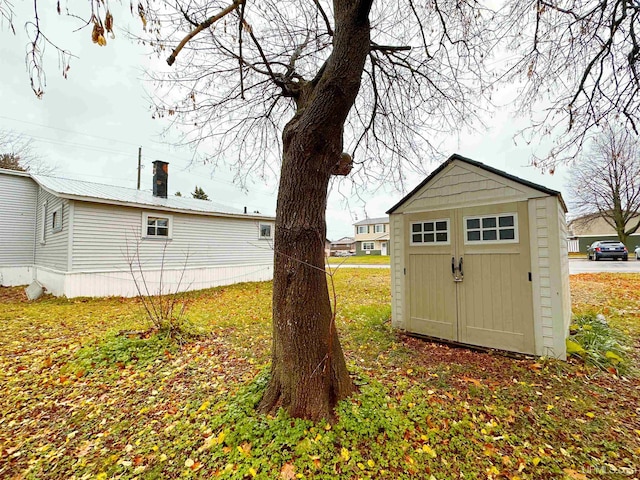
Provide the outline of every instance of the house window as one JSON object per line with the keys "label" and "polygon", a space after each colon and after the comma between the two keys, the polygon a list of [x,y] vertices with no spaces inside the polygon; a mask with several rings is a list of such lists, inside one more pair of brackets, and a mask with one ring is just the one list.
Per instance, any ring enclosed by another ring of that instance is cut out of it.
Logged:
{"label": "house window", "polygon": [[170,239],[172,236],[173,216],[169,215],[159,215],[151,213],[143,213],[143,227],[144,237],[153,238]]}
{"label": "house window", "polygon": [[60,206],[52,212],[52,232],[54,233],[58,232],[62,230],[63,222],[63,211],[62,206]]}
{"label": "house window", "polygon": [[357,229],[357,233],[360,234],[367,234],[368,232],[368,226],[366,225],[362,225],[364,226],[358,226]]}
{"label": "house window", "polygon": [[514,243],[518,242],[517,216],[514,212],[513,214],[505,214],[476,217],[465,217],[465,243],[486,243],[491,242]]}
{"label": "house window", "polygon": [[272,225],[270,224],[260,224],[259,238],[262,239],[271,239],[272,237]]}
{"label": "house window", "polygon": [[362,242],[362,249],[363,251],[367,251],[374,250],[374,242]]}
{"label": "house window", "polygon": [[450,244],[449,223],[449,219],[442,219],[433,221],[411,222],[411,245],[447,244]]}
{"label": "house window", "polygon": [[385,228],[384,224],[377,224],[376,226],[375,224],[374,231],[376,233],[384,233],[385,229],[384,226]]}

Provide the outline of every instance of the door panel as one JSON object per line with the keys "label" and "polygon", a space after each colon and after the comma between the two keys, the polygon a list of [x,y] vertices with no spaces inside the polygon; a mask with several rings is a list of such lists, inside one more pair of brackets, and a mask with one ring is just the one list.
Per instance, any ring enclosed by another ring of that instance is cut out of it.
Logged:
{"label": "door panel", "polygon": [[[451,260],[455,253],[451,230],[452,224],[451,211],[440,211],[421,214],[407,215],[406,227],[405,262],[407,269],[406,275],[407,287],[407,303],[405,307],[409,314],[407,330],[412,332],[449,340],[457,340],[457,322],[456,291],[451,270]],[[411,238],[412,222],[430,221],[448,219],[449,223],[448,241],[444,244],[412,245]]]}
{"label": "door panel", "polygon": [[[443,339],[481,346],[525,353],[534,353],[532,286],[529,278],[530,264],[527,202],[513,203],[407,215],[405,238],[405,257],[407,289],[405,309],[409,314],[407,330],[413,332]],[[465,242],[465,218],[497,215],[515,213],[517,217],[517,241],[510,242],[474,243]],[[449,245],[411,245],[411,223],[449,218]],[[456,282],[451,271],[452,256],[457,267],[461,257],[463,274],[461,281]]]}
{"label": "door panel", "polygon": [[465,244],[463,232],[457,232],[458,252],[464,259],[464,281],[459,284],[458,303],[459,340],[464,343],[526,353],[533,353],[534,347],[532,288],[529,278],[530,266],[528,220],[528,212],[526,202],[519,202],[510,204],[462,209],[459,213],[460,220],[470,216],[509,213],[517,213],[518,243]]}

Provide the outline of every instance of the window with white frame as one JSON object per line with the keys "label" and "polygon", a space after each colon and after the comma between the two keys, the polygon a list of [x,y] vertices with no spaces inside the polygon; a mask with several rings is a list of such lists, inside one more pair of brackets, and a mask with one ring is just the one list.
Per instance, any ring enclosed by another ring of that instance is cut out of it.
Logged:
{"label": "window with white frame", "polygon": [[465,243],[486,243],[491,242],[514,243],[518,242],[517,214],[513,213],[507,214],[489,215],[469,217],[465,217],[464,221],[465,231]]}
{"label": "window with white frame", "polygon": [[411,245],[450,244],[449,222],[449,218],[429,221],[413,222],[411,224]]}
{"label": "window with white frame", "polygon": [[384,226],[384,224],[376,224],[374,228],[374,232],[377,233],[384,233],[385,229]]}
{"label": "window with white frame", "polygon": [[272,225],[267,223],[261,223],[259,227],[259,238],[262,239],[271,239],[272,237]]}
{"label": "window with white frame", "polygon": [[145,213],[143,215],[143,227],[144,237],[149,238],[153,238],[168,239],[172,238],[173,217],[170,215],[160,215],[153,213]]}
{"label": "window with white frame", "polygon": [[51,220],[52,228],[53,233],[59,232],[62,230],[63,222],[63,209],[62,204],[52,212]]}
{"label": "window with white frame", "polygon": [[369,251],[374,250],[374,242],[362,242],[362,250],[365,251]]}
{"label": "window with white frame", "polygon": [[367,234],[368,232],[368,226],[366,225],[362,225],[357,227],[357,233],[360,234]]}

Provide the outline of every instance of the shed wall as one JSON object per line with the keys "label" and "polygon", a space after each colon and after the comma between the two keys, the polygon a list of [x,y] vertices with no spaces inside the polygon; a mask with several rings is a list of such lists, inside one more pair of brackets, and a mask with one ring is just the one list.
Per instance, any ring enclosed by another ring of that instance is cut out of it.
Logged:
{"label": "shed wall", "polygon": [[392,326],[400,329],[405,328],[405,320],[404,316],[403,303],[405,295],[404,288],[404,254],[405,243],[404,234],[404,218],[402,214],[392,214],[390,217],[390,228],[391,236],[390,241],[391,285],[392,307]]}

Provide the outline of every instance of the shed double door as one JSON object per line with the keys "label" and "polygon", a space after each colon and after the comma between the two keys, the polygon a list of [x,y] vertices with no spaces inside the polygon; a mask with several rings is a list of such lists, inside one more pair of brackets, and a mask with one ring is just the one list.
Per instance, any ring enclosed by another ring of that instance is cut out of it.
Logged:
{"label": "shed double door", "polygon": [[525,353],[534,353],[533,311],[527,202],[472,207],[406,215],[406,310],[410,313],[407,331],[462,343]]}

